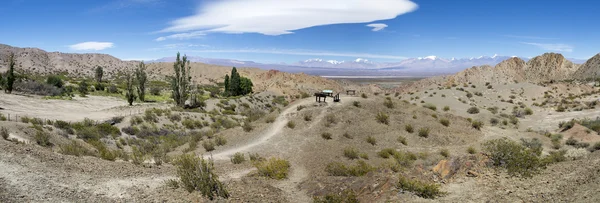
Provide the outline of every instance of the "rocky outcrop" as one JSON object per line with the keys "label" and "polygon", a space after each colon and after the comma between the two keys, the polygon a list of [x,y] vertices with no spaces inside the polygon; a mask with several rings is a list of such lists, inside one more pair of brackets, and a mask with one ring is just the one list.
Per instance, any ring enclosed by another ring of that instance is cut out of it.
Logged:
{"label": "rocky outcrop", "polygon": [[584,63],[573,75],[573,78],[583,80],[587,79],[600,77],[600,54],[597,54]]}

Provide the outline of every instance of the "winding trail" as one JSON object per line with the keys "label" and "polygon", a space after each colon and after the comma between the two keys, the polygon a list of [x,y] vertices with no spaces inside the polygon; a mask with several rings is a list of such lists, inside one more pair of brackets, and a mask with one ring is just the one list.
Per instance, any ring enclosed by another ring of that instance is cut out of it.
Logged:
{"label": "winding trail", "polygon": [[245,152],[253,148],[266,142],[271,138],[275,136],[280,133],[287,123],[290,117],[296,114],[297,106],[310,104],[313,102],[311,97],[311,99],[306,99],[300,100],[286,108],[276,119],[271,126],[270,126],[258,137],[254,140],[245,144],[240,146],[236,146],[222,151],[210,154],[206,154],[202,157],[207,158],[211,158],[211,156],[213,160],[229,160],[232,155],[238,152]]}

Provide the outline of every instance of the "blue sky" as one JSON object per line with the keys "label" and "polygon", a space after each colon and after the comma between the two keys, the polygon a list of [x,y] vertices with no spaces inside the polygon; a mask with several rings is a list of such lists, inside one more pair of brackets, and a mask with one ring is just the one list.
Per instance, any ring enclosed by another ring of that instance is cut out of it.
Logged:
{"label": "blue sky", "polygon": [[547,52],[558,52],[569,58],[586,59],[600,52],[600,27],[598,25],[600,2],[594,1],[581,2],[558,0],[511,0],[493,1],[471,0],[452,1],[446,0],[308,0],[297,1],[292,0],[107,0],[5,0],[0,7],[1,28],[0,43],[21,47],[36,47],[49,51],[84,53],[107,53],[122,59],[153,59],[172,56],[178,51],[193,56],[250,60],[267,63],[294,62],[311,58],[346,60],[361,58],[384,62],[399,61],[406,58],[434,55],[445,58],[465,58],[483,55],[497,55],[531,57]]}

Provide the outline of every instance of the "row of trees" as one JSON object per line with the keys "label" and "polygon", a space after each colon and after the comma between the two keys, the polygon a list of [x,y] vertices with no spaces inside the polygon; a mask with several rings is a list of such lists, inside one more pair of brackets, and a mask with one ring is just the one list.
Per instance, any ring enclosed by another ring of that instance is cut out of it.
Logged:
{"label": "row of trees", "polygon": [[227,75],[225,76],[224,83],[225,88],[224,93],[225,96],[233,96],[246,95],[253,92],[252,91],[253,85],[252,81],[248,78],[240,76],[235,67],[233,67],[231,72],[231,76]]}
{"label": "row of trees", "polygon": [[[126,90],[125,95],[128,103],[131,106],[137,97],[141,102],[145,102],[146,87],[147,79],[146,67],[144,62],[140,62],[136,69],[131,73],[129,72],[125,74],[125,78]],[[137,89],[137,95],[135,94]]]}

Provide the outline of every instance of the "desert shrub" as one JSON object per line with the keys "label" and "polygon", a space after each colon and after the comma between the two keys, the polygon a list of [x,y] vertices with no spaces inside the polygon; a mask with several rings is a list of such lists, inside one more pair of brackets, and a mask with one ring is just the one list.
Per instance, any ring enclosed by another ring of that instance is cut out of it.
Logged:
{"label": "desert shrub", "polygon": [[600,142],[595,142],[597,143],[594,143],[590,149],[590,151],[594,152],[595,151],[600,150]]}
{"label": "desert shrub", "polygon": [[203,125],[201,121],[199,120],[185,119],[181,122],[182,124],[182,125],[188,129],[199,129],[203,127]]}
{"label": "desert shrub", "polygon": [[413,126],[410,124],[406,124],[405,126],[405,130],[409,133],[413,133],[414,131]]}
{"label": "desert shrub", "polygon": [[361,97],[365,99],[369,97],[364,93],[363,94],[362,92]]}
{"label": "desert shrub", "polygon": [[274,116],[270,116],[266,118],[265,121],[267,123],[273,123],[274,122],[276,118]]}
{"label": "desert shrub", "polygon": [[284,96],[278,96],[272,99],[272,101],[273,103],[278,104],[283,106],[287,106],[289,103],[285,98]]}
{"label": "desert shrub", "polygon": [[8,140],[9,134],[8,129],[4,127],[0,128],[0,134],[4,140]]}
{"label": "desert shrub", "polygon": [[42,131],[37,131],[34,137],[35,142],[39,145],[44,147],[48,147],[53,145],[52,144],[50,141],[50,134],[46,132]]}
{"label": "desert shrub", "polygon": [[31,94],[45,96],[57,96],[61,95],[62,91],[58,88],[57,87],[52,85],[31,80],[32,81],[16,81],[14,84],[14,90],[20,92],[28,94]]}
{"label": "desert shrub", "polygon": [[181,121],[182,118],[180,114],[175,114],[177,113],[173,114],[172,114],[168,116],[170,121],[173,122]]}
{"label": "desert shrub", "polygon": [[238,152],[234,154],[231,158],[231,162],[234,164],[240,164],[245,161],[245,158],[243,153]]}
{"label": "desert shrub", "polygon": [[343,135],[343,137],[350,139],[353,139],[353,136],[351,135],[347,132],[346,131]]}
{"label": "desert shrub", "polygon": [[6,121],[7,119],[8,118],[4,115],[0,113],[0,121]]}
{"label": "desert shrub", "polygon": [[484,143],[484,149],[487,151],[494,166],[507,169],[509,174],[515,176],[529,177],[536,173],[541,165],[538,153],[535,149],[528,148],[514,141],[504,138],[501,139],[491,140]]}
{"label": "desert shrub", "polygon": [[303,105],[299,105],[298,107],[297,105],[297,111],[301,111],[303,109],[307,107]]}
{"label": "desert shrub", "polygon": [[361,106],[360,102],[358,101],[353,101],[353,106],[360,108]]}
{"label": "desert shrub", "polygon": [[206,161],[201,157],[189,154],[184,154],[175,160],[174,164],[177,168],[177,175],[180,180],[181,186],[189,192],[198,191],[202,193],[202,195],[212,200],[217,197],[228,198],[229,194],[223,184],[218,179],[218,175],[214,173],[213,163],[212,160]]}
{"label": "desert shrub", "polygon": [[384,106],[391,109],[392,108],[396,107],[395,106],[393,102],[394,101],[389,100],[391,99],[386,99],[384,102]]}
{"label": "desert shrub", "polygon": [[565,156],[567,152],[566,150],[557,150],[559,151],[555,151],[549,152],[549,155],[543,158],[542,157],[541,164],[544,165],[548,165],[554,163],[562,162],[567,160],[566,156]]}
{"label": "desert shrub", "polygon": [[450,107],[448,106],[444,106],[443,109],[443,111],[449,111],[450,109]]}
{"label": "desert shrub", "polygon": [[497,114],[498,112],[498,107],[490,107],[486,109],[491,112],[493,114]]}
{"label": "desert shrub", "polygon": [[533,114],[533,110],[529,108],[525,108],[524,112],[526,116],[527,115],[532,115]]}
{"label": "desert shrub", "polygon": [[215,139],[215,144],[218,146],[222,146],[226,144],[227,142],[227,140],[222,136],[217,136]]}
{"label": "desert shrub", "polygon": [[254,128],[251,123],[247,122],[246,121],[242,127],[245,132],[249,132],[253,130]]}
{"label": "desert shrub", "polygon": [[140,124],[144,122],[143,118],[138,116],[135,116],[130,119],[130,123],[131,125],[135,125]]}
{"label": "desert shrub", "polygon": [[327,165],[325,169],[326,172],[331,176],[363,176],[367,174],[369,172],[375,170],[375,168],[371,166],[362,160],[358,160],[360,161],[357,161],[356,165],[351,166],[347,166],[342,163],[338,162],[332,162]]}
{"label": "desert shrub", "polygon": [[95,126],[99,134],[104,137],[105,136],[116,136],[121,134],[121,132],[118,128],[114,126],[109,123],[102,123]]}
{"label": "desert shrub", "polygon": [[389,123],[389,116],[385,113],[383,112],[379,112],[376,116],[376,120],[380,123],[388,125]]}
{"label": "desert shrub", "polygon": [[135,135],[139,133],[140,132],[139,128],[138,128],[134,126],[127,126],[129,127],[124,127],[120,130],[123,132],[129,135]]}
{"label": "desert shrub", "polygon": [[479,113],[479,109],[476,107],[471,107],[466,111],[470,114],[477,114]]}
{"label": "desert shrub", "polygon": [[480,92],[476,92],[474,93],[476,96],[480,96],[480,97],[484,95]]}
{"label": "desert shrub", "polygon": [[403,145],[407,145],[407,141],[405,137],[403,136],[399,136],[397,139],[397,141],[403,144]]}
{"label": "desert shrub", "polygon": [[207,152],[209,152],[215,150],[215,145],[212,141],[208,140],[206,142],[205,140],[202,144],[202,145]]}
{"label": "desert shrub", "polygon": [[359,151],[356,149],[352,147],[348,147],[344,149],[343,154],[345,157],[352,160],[353,159],[358,159],[359,157]]}
{"label": "desert shrub", "polygon": [[54,86],[58,88],[62,88],[64,84],[64,83],[60,77],[55,75],[50,75],[52,76],[48,76],[48,78],[46,80],[46,84],[48,84]]}
{"label": "desert shrub", "polygon": [[359,203],[359,201],[357,198],[356,194],[352,190],[348,189],[338,194],[338,193],[327,194],[324,196],[319,197],[317,196],[313,197],[313,203]]}
{"label": "desert shrub", "polygon": [[295,126],[295,122],[291,121],[289,121],[286,125],[288,128],[293,129],[294,129],[296,125]]}
{"label": "desert shrub", "polygon": [[440,155],[446,158],[448,158],[450,155],[449,151],[446,149],[441,149],[440,151]]}
{"label": "desert shrub", "polygon": [[530,149],[539,156],[541,153],[543,148],[542,147],[542,142],[537,138],[533,138],[529,140],[530,139],[521,138],[521,144],[529,149]]}
{"label": "desert shrub", "polygon": [[335,116],[334,114],[329,114],[325,116],[325,126],[327,127],[331,127],[329,126],[333,125],[337,124],[338,120]]}
{"label": "desert shrub", "polygon": [[518,118],[516,116],[512,116],[509,118],[509,122],[514,125],[517,125],[519,122]]}
{"label": "desert shrub", "polygon": [[382,158],[386,159],[390,157],[391,157],[397,153],[399,153],[394,149],[390,148],[386,148],[381,150],[376,154]]}
{"label": "desert shrub", "polygon": [[471,98],[473,97],[473,94],[469,92],[467,92],[466,97]]}
{"label": "desert shrub", "polygon": [[411,180],[403,176],[400,176],[399,179],[397,187],[402,190],[408,191],[411,192],[420,197],[429,199],[433,199],[440,196],[444,195],[445,193],[440,190],[440,186],[438,184],[432,183],[427,183],[416,180]]}
{"label": "desert shrub", "polygon": [[472,126],[472,127],[478,130],[480,130],[483,125],[483,122],[482,122],[478,120],[474,120],[474,122],[473,120],[471,124]]}
{"label": "desert shrub", "polygon": [[366,142],[372,145],[376,145],[377,142],[375,138],[371,136],[369,136],[366,138]]}
{"label": "desert shrub", "polygon": [[490,124],[493,126],[497,125],[499,123],[499,119],[495,118],[491,118],[490,120]]}
{"label": "desert shrub", "polygon": [[151,95],[160,96],[161,92],[161,89],[158,87],[151,87],[150,90]]}
{"label": "desert shrub", "polygon": [[467,150],[467,153],[471,154],[475,154],[476,153],[476,149],[474,147],[470,146]]}
{"label": "desert shrub", "polygon": [[321,134],[321,137],[324,139],[328,140],[332,139],[332,134],[328,132],[325,132]]}
{"label": "desert shrub", "polygon": [[450,125],[450,121],[448,119],[444,118],[442,119],[440,119],[440,123],[444,126],[448,127]]}
{"label": "desert shrub", "polygon": [[427,108],[432,110],[435,111],[437,110],[437,107],[433,104],[427,103],[422,106],[425,108]]}
{"label": "desert shrub", "polygon": [[251,154],[249,152],[249,157],[250,161],[255,162],[259,161],[263,161],[266,160],[266,159],[262,157],[258,154],[257,153]]}
{"label": "desert shrub", "polygon": [[93,154],[93,152],[89,150],[74,140],[73,140],[68,144],[63,144],[59,146],[60,148],[59,153],[67,155],[78,156],[92,156]]}
{"label": "desert shrub", "polygon": [[144,117],[143,117],[146,122],[153,123],[157,123],[158,121],[158,117],[154,112],[152,109],[147,109],[145,112]]}
{"label": "desert shrub", "polygon": [[420,128],[418,132],[418,136],[426,138],[429,136],[430,129],[428,128]]}
{"label": "desert shrub", "polygon": [[116,159],[117,155],[118,154],[114,151],[109,150],[104,143],[98,140],[92,140],[87,142],[93,146],[97,149],[100,156],[100,158],[111,161],[113,161]]}
{"label": "desert shrub", "polygon": [[360,155],[359,156],[363,159],[368,160],[369,158],[368,154],[366,153],[360,153]]}
{"label": "desert shrub", "polygon": [[268,177],[273,179],[277,179],[278,180],[287,178],[289,168],[291,167],[290,163],[286,160],[278,158],[269,158],[271,159],[260,161],[258,161],[254,162],[254,165],[257,169],[260,176]]}
{"label": "desert shrub", "polygon": [[560,105],[558,106],[557,106],[555,110],[558,112],[564,112],[566,109],[564,106]]}
{"label": "desert shrub", "polygon": [[32,118],[30,118],[27,116],[22,116],[20,120],[22,123],[29,123],[31,119]]}

